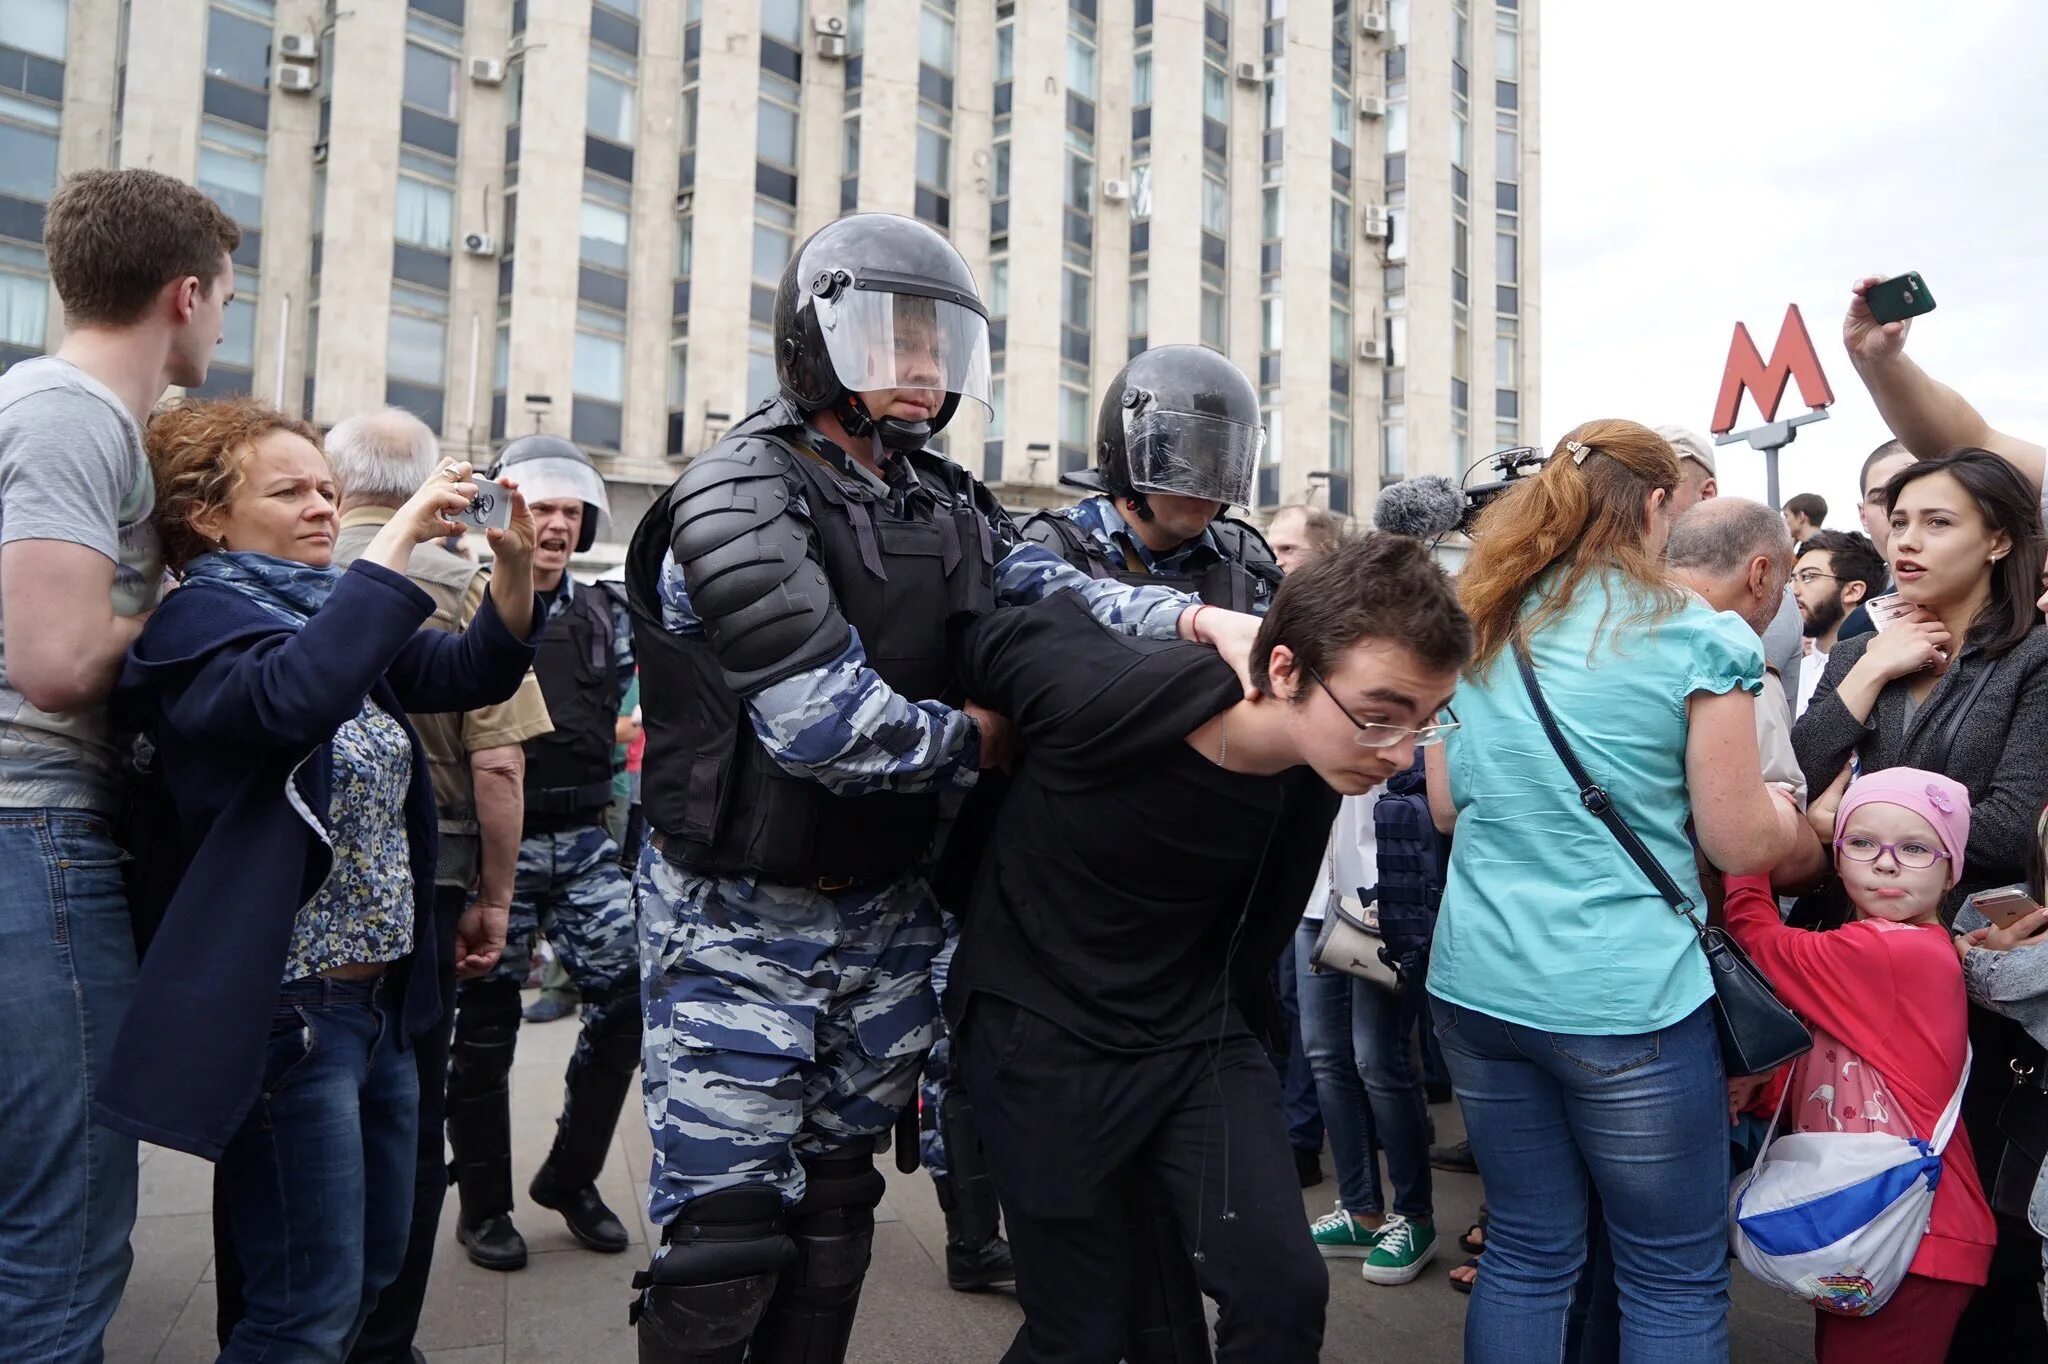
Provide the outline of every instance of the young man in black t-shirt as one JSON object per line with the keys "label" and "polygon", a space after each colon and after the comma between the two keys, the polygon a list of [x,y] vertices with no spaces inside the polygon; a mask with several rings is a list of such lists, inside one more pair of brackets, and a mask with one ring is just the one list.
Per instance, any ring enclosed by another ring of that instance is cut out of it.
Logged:
{"label": "young man in black t-shirt", "polygon": [[965,637],[961,672],[973,697],[1016,721],[1024,751],[977,883],[945,1002],[1008,1221],[1026,1322],[1005,1359],[1013,1364],[1112,1364],[1125,1344],[1123,1181],[1147,1171],[1168,1189],[1205,1292],[1221,1304],[1217,1358],[1277,1364],[1317,1358],[1328,1279],[1303,1218],[1275,1075],[1256,1038],[1274,1014],[1263,971],[1295,930],[1340,794],[1361,794],[1411,765],[1416,744],[1433,742],[1472,636],[1450,586],[1418,541],[1372,535],[1286,580],[1254,648],[1254,696],[1210,652],[1105,632],[1070,593],[982,619]]}

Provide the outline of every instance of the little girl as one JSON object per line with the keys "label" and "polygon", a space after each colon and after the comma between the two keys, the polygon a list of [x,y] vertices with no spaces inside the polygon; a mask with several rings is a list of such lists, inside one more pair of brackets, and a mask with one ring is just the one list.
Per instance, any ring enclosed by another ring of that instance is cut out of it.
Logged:
{"label": "little girl", "polygon": [[[1815,1047],[1792,1065],[1784,1130],[1886,1132],[1905,1138],[1929,1138],[1963,1077],[1967,1054],[1966,994],[1957,953],[1936,914],[1947,891],[1961,879],[1971,803],[1963,785],[1917,768],[1889,768],[1850,783],[1834,818],[1835,864],[1855,913],[1851,923],[1821,934],[1784,926],[1766,876],[1730,877],[1727,883],[1726,928],[1765,973],[1781,998],[1813,1028]],[[1987,1277],[1997,1234],[1965,1132],[1959,1124],[1945,1150],[1930,1223],[1906,1278],[1886,1307],[1870,1317],[1847,1317],[1816,1311],[1817,1364],[1941,1364],[1964,1308]]]}

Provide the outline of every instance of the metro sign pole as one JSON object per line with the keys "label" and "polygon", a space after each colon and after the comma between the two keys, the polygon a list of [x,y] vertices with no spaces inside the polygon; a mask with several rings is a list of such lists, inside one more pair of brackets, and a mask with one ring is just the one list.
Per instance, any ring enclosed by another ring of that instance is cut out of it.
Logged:
{"label": "metro sign pole", "polygon": [[[1763,359],[1744,324],[1736,323],[1711,425],[1717,446],[1743,442],[1765,454],[1768,504],[1775,510],[1780,507],[1778,452],[1795,439],[1799,427],[1826,419],[1834,397],[1798,308],[1789,304],[1768,365]],[[1811,411],[1779,421],[1775,415],[1790,380],[1797,379],[1802,399]],[[1751,394],[1766,425],[1739,432],[1733,430],[1744,390]]]}

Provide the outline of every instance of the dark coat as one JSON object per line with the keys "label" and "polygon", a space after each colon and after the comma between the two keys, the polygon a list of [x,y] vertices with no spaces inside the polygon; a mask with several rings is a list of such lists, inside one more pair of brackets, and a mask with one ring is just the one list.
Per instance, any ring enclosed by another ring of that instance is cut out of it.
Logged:
{"label": "dark coat", "polygon": [[296,914],[323,885],[333,861],[328,839],[333,734],[371,698],[404,727],[413,753],[405,811],[416,906],[414,950],[396,969],[407,1037],[423,1032],[441,1013],[432,908],[438,838],[427,757],[405,713],[467,710],[509,699],[533,661],[533,642],[514,639],[488,600],[461,636],[423,628],[434,603],[402,575],[360,560],[343,574],[324,608],[297,630],[239,595],[193,587],[169,593],[130,652],[113,698],[119,720],[152,736],[192,856],[140,969],[136,990],[93,1106],[96,1121],[141,1139],[217,1160],[255,1100]]}

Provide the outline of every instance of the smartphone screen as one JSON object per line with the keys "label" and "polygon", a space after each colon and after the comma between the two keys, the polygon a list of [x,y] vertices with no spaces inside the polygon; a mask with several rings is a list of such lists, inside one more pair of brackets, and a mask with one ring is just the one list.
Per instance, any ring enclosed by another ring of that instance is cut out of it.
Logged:
{"label": "smartphone screen", "polygon": [[500,484],[479,476],[470,480],[476,489],[476,494],[466,509],[453,518],[481,530],[508,528],[511,511],[511,499],[509,491]]}

